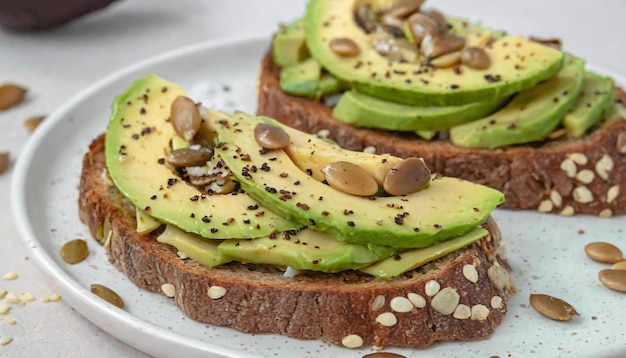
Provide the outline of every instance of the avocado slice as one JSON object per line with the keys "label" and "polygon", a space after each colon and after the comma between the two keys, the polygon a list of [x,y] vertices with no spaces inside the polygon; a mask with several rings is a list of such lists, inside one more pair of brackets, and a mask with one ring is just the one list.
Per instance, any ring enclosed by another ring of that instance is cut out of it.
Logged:
{"label": "avocado slice", "polygon": [[297,19],[280,28],[272,40],[272,54],[274,63],[280,67],[290,66],[303,61],[311,56],[306,46],[304,29],[302,19]]}
{"label": "avocado slice", "polygon": [[[370,36],[361,29],[354,19],[353,12],[358,0],[312,0],[308,2],[304,23],[307,46],[313,57],[327,70],[338,78],[353,84],[355,89],[362,93],[394,102],[412,105],[435,106],[461,105],[482,101],[486,98],[503,98],[530,87],[555,75],[561,67],[564,53],[527,39],[506,36],[498,39],[484,49],[492,61],[490,67],[484,70],[479,70],[463,67],[460,73],[454,68],[432,68],[425,64],[406,62],[391,62],[372,48]],[[335,38],[349,38],[360,48],[360,54],[350,57],[343,57],[333,52],[329,44]]]}
{"label": "avocado slice", "polygon": [[454,127],[450,131],[450,141],[456,145],[465,147],[488,148],[494,148],[523,143],[527,143],[543,139],[560,124],[566,114],[574,105],[578,99],[582,87],[584,72],[584,61],[572,55],[568,55],[563,67],[556,76],[530,89],[525,90],[517,94],[505,107],[486,117],[475,121]]}
{"label": "avocado slice", "polygon": [[268,208],[259,207],[257,202],[249,196],[240,192],[224,195],[205,195],[193,186],[180,179],[163,164],[170,141],[176,134],[169,120],[170,108],[174,99],[185,94],[181,87],[151,74],[136,81],[122,94],[115,99],[106,134],[105,151],[107,169],[115,185],[126,198],[135,206],[161,222],[175,225],[183,230],[209,238],[250,238],[266,236],[276,231],[297,229],[302,226],[272,213]]}
{"label": "avocado slice", "polygon": [[[433,180],[428,188],[408,195],[396,197],[361,197],[348,194],[332,188],[308,174],[311,170],[302,171],[284,149],[266,150],[255,141],[254,130],[258,123],[268,123],[269,119],[238,112],[229,120],[215,123],[215,128],[223,145],[215,150],[235,175],[246,192],[260,202],[286,217],[312,229],[327,232],[338,240],[353,243],[372,244],[397,248],[412,248],[429,246],[434,243],[462,235],[484,222],[496,206],[504,201],[502,192],[484,186],[454,178],[442,178]],[[289,134],[292,142],[306,143],[315,136],[292,130]],[[309,147],[309,152],[315,151],[316,156],[324,153],[315,147]],[[273,125],[287,129],[273,120]]]}
{"label": "avocado slice", "polygon": [[397,250],[387,247],[378,247],[374,250],[370,250],[367,245],[355,244],[338,241],[327,233],[306,229],[295,232],[283,232],[274,236],[247,240],[228,240],[218,245],[218,250],[225,255],[245,263],[270,264],[281,267],[289,266],[296,269],[328,272],[332,273],[352,269],[357,269],[393,255]]}
{"label": "avocado slice", "polygon": [[337,93],[342,89],[342,83],[336,78],[327,73],[323,73],[320,65],[314,58],[309,58],[301,62],[282,68],[280,72],[279,83],[283,92],[298,96],[310,98],[316,98]]}
{"label": "avocado slice", "polygon": [[333,116],[343,122],[360,127],[365,127],[399,131],[436,131],[450,128],[485,116],[494,111],[506,102],[507,98],[498,98],[482,102],[478,102],[456,106],[432,106],[428,107],[404,105],[383,100],[351,90],[343,93],[333,111]]}
{"label": "avocado slice", "polygon": [[582,91],[579,98],[574,106],[564,118],[562,124],[570,135],[577,138],[581,136],[591,127],[603,119],[606,118],[613,108],[614,98],[614,80],[609,77],[605,77],[588,71],[584,74]]}
{"label": "avocado slice", "polygon": [[234,260],[229,257],[217,249],[222,240],[210,240],[204,239],[197,235],[186,232],[172,225],[166,225],[165,230],[157,237],[157,241],[163,243],[176,247],[179,251],[203,265],[210,267],[215,267]]}
{"label": "avocado slice", "polygon": [[490,233],[487,230],[479,227],[463,235],[428,247],[409,250],[377,262],[373,264],[359,269],[361,271],[380,278],[387,278],[394,277],[423,265],[469,245],[479,240]]}

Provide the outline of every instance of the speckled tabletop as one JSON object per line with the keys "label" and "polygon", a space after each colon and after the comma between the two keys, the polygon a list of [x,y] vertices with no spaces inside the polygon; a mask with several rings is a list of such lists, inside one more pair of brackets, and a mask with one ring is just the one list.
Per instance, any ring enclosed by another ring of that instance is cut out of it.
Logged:
{"label": "speckled tabletop", "polygon": [[[52,356],[61,357],[107,357],[112,356],[141,357],[145,354],[113,337],[80,315],[63,300],[43,302],[58,292],[51,277],[29,257],[29,252],[20,238],[12,213],[10,190],[14,165],[31,134],[23,125],[25,119],[32,116],[49,114],[82,90],[108,74],[141,60],[187,45],[209,40],[246,36],[270,35],[281,21],[287,21],[300,15],[304,8],[304,1],[283,0],[254,1],[250,0],[210,1],[191,0],[171,1],[134,0],[118,2],[96,13],[54,30],[38,33],[22,33],[0,32],[0,82],[14,82],[29,88],[26,103],[0,114],[0,152],[8,151],[12,154],[9,170],[0,177],[0,277],[10,272],[18,273],[15,280],[0,280],[0,288],[19,295],[26,292],[35,296],[33,301],[24,300],[22,305],[13,304],[0,322],[0,338],[12,337],[12,341],[0,347],[0,357]],[[625,76],[625,65],[626,3],[622,0],[603,0],[594,2],[578,0],[543,1],[431,0],[426,3],[451,14],[482,20],[488,27],[506,29],[509,33],[561,38],[569,51],[586,59],[589,64],[608,73]]]}

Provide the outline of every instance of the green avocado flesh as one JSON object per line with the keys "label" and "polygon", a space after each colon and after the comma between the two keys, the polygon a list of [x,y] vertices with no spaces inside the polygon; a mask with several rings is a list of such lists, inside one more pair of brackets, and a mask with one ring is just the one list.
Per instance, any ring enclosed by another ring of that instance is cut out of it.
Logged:
{"label": "green avocado flesh", "polygon": [[[564,130],[570,138],[580,138],[596,125],[609,117],[613,109],[613,80],[584,70],[582,60],[533,40],[510,35],[461,18],[445,17],[447,28],[443,31],[440,22],[437,36],[452,35],[465,40],[462,49],[428,57],[429,42],[425,40],[416,43],[409,19],[412,15],[394,15],[393,10],[405,6],[398,0],[309,0],[305,15],[280,30],[273,41],[275,63],[280,64],[290,58],[303,47],[307,49],[306,57],[281,68],[281,86],[284,92],[313,99],[333,95],[339,98],[331,113],[338,120],[355,127],[415,133],[416,140],[435,140],[448,137],[457,146],[477,148],[497,148],[548,140],[552,130]],[[472,47],[482,49],[489,59],[489,65],[483,69],[472,68],[462,60],[464,51]],[[331,44],[335,40],[348,41],[358,49],[348,53],[337,52]],[[457,56],[450,64],[437,65],[436,61]],[[330,90],[320,91],[324,79],[331,84]],[[441,22],[427,10],[418,9],[420,13]],[[298,39],[286,45],[287,41],[277,40],[279,36]],[[567,94],[557,95],[558,90],[564,90]],[[276,50],[282,46],[291,50]],[[436,136],[443,131],[445,136]]]}
{"label": "green avocado flesh", "polygon": [[[254,211],[247,208],[259,204],[249,196],[241,193],[224,195],[205,195],[194,187],[181,180],[165,164],[160,164],[167,156],[165,149],[169,147],[170,139],[177,136],[169,119],[171,104],[175,98],[185,94],[179,86],[153,75],[149,75],[136,81],[122,94],[115,99],[112,108],[112,115],[106,132],[105,149],[107,170],[116,186],[133,205],[162,222],[172,224],[186,231],[198,234],[207,238],[248,238],[266,236],[275,231],[298,229],[302,226],[283,218],[262,207]],[[264,216],[254,215],[259,212],[265,212]]]}
{"label": "green avocado flesh", "polygon": [[302,22],[298,19],[285,26],[278,31],[275,36],[272,43],[272,51],[274,63],[281,67],[284,67],[294,65],[310,57],[310,54],[305,42],[305,34]]}
{"label": "green avocado flesh", "polygon": [[367,127],[399,131],[421,131],[428,130],[432,131],[443,130],[486,116],[502,105],[508,98],[497,98],[493,101],[479,102],[457,106],[438,106],[424,107],[405,105],[386,101],[351,90],[343,93],[333,111],[333,116],[343,122],[360,127]]}
{"label": "green avocado flesh", "polygon": [[[434,179],[426,189],[398,197],[358,197],[332,188],[308,174],[312,169],[302,171],[285,150],[265,150],[253,140],[255,126],[262,121],[267,124],[270,120],[237,112],[229,121],[216,122],[216,130],[223,145],[216,149],[246,192],[257,200],[283,216],[315,230],[327,232],[340,241],[364,244],[373,244],[398,248],[410,248],[423,247],[464,234],[484,222],[495,207],[503,202],[503,194],[493,189],[454,178]],[[296,135],[311,138],[306,134],[298,131]],[[311,148],[310,152],[320,153],[317,148]],[[271,121],[275,126],[284,127],[277,122]],[[259,170],[259,164],[265,169]],[[291,138],[295,131],[290,131]]]}
{"label": "green avocado flesh", "polygon": [[[378,185],[382,187],[386,174],[404,160],[396,157],[348,151],[320,138],[286,127],[271,119],[239,113],[232,115],[210,110],[203,111],[204,124],[215,134],[214,160],[223,161],[242,187],[232,194],[208,194],[189,184],[164,162],[172,148],[187,148],[190,143],[178,136],[169,118],[171,103],[185,93],[179,86],[151,74],[136,81],[115,100],[106,135],[105,150],[107,170],[114,184],[135,207],[138,234],[145,235],[165,226],[156,241],[175,247],[182,257],[186,256],[205,266],[216,267],[235,261],[243,263],[268,264],[281,269],[311,270],[331,273],[359,269],[378,277],[393,277],[469,244],[486,234],[477,227],[486,221],[493,209],[503,201],[503,194],[487,187],[452,178],[432,179],[422,190],[403,196],[360,197],[344,193],[324,184],[321,169],[329,163],[347,161],[357,165],[370,174]],[[255,128],[260,123],[278,126],[289,136],[289,145],[283,149],[267,150],[256,143]],[[400,255],[397,265],[389,258]]]}
{"label": "green avocado flesh", "polygon": [[582,90],[579,98],[574,106],[563,119],[562,123],[567,132],[574,137],[580,137],[590,128],[604,118],[608,117],[608,114],[612,111],[614,102],[614,94],[613,90],[614,84],[614,80],[610,78],[601,76],[591,72],[586,72],[584,76]]}
{"label": "green avocado flesh", "polygon": [[450,139],[452,143],[461,146],[485,148],[494,148],[545,139],[559,124],[565,115],[575,104],[581,92],[584,74],[584,61],[568,54],[563,67],[556,76],[530,89],[518,93],[506,106],[487,117],[462,125],[456,126],[450,130]]}
{"label": "green avocado flesh", "polygon": [[[486,98],[501,98],[531,87],[552,76],[561,68],[563,57],[561,52],[526,39],[506,36],[496,40],[484,49],[492,61],[488,69],[480,70],[463,67],[461,76],[454,68],[433,68],[420,63],[400,62],[393,63],[372,49],[370,37],[357,24],[353,17],[356,0],[312,0],[308,2],[304,23],[307,46],[312,55],[324,68],[337,77],[352,84],[360,92],[389,101],[412,105],[429,106],[461,105],[482,101]],[[360,50],[360,54],[350,57],[339,56],[331,49],[330,42],[337,38],[348,38],[356,43]]]}

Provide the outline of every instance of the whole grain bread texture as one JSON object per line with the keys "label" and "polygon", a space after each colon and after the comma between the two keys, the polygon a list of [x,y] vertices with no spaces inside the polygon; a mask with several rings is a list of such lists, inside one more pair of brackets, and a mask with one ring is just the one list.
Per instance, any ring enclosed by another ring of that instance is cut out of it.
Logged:
{"label": "whole grain bread texture", "polygon": [[[477,340],[491,335],[507,311],[506,299],[514,290],[507,273],[508,267],[498,227],[492,219],[484,225],[491,233],[470,246],[394,279],[383,280],[355,271],[333,274],[307,272],[293,277],[286,277],[281,271],[267,266],[232,263],[216,268],[203,266],[192,260],[179,258],[176,248],[155,241],[158,233],[140,235],[136,230],[135,209],[120,193],[106,175],[104,152],[104,134],[93,141],[84,157],[79,190],[79,215],[95,238],[104,245],[111,263],[141,288],[160,293],[162,284],[172,284],[175,288],[173,302],[189,317],[197,321],[228,327],[247,333],[275,333],[299,339],[320,340],[336,344],[384,347],[392,346],[421,348],[443,340]],[[438,296],[432,292],[440,292],[453,290],[460,298],[454,314],[443,314],[433,308],[432,303]],[[225,288],[224,296],[211,298],[206,292],[213,286]],[[477,282],[470,281],[463,272],[466,265],[475,267]],[[407,313],[397,307],[393,300],[413,303]],[[376,320],[383,312],[396,318],[398,323]],[[425,286],[432,281],[440,285],[440,290],[427,293]]]}
{"label": "whole grain bread texture", "polygon": [[[272,62],[271,48],[263,58],[258,77],[258,101],[257,114],[274,118],[287,125],[309,133],[328,132],[328,137],[347,149],[360,151],[370,147],[375,148],[377,154],[388,153],[400,157],[421,156],[432,171],[447,176],[461,178],[489,186],[505,193],[506,202],[499,208],[526,210],[535,210],[563,215],[590,214],[605,217],[626,214],[626,120],[616,116],[604,122],[583,138],[574,140],[553,140],[548,142],[513,146],[501,149],[479,149],[459,147],[446,140],[424,141],[414,134],[353,127],[332,117],[332,108],[319,101],[293,96],[282,92],[279,83],[280,68]],[[617,98],[626,98],[619,88]]]}

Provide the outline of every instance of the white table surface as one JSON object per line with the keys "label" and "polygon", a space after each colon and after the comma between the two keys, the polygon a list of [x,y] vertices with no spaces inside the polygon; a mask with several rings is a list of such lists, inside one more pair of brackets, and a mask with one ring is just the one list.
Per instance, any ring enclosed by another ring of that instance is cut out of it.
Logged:
{"label": "white table surface", "polygon": [[[0,83],[11,81],[29,88],[27,101],[18,107],[0,113],[0,151],[11,151],[11,167],[0,178],[0,277],[12,270],[20,277],[13,281],[0,280],[0,288],[15,293],[30,292],[38,299],[21,307],[15,305],[7,315],[18,321],[12,326],[0,320],[0,337],[11,336],[14,341],[0,347],[0,357],[52,356],[57,357],[141,357],[145,355],[104,332],[77,313],[63,301],[44,303],[39,299],[55,292],[52,280],[31,260],[15,226],[11,211],[10,192],[13,166],[30,134],[23,125],[24,119],[36,115],[48,114],[95,81],[127,65],[182,46],[204,41],[228,37],[265,34],[269,37],[280,21],[287,21],[301,14],[304,8],[304,1],[284,0],[261,1],[243,0],[230,1],[192,0],[168,1],[129,0],[118,2],[103,10],[55,30],[38,33],[13,33],[0,31]],[[626,58],[626,2],[619,0],[584,1],[580,0],[532,0],[520,1],[456,0],[430,0],[425,5],[436,7],[449,14],[482,20],[486,26],[507,30],[511,34],[561,38],[567,50],[588,60],[590,65],[612,74],[626,75],[626,68],[623,64]]]}

